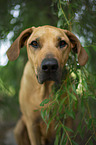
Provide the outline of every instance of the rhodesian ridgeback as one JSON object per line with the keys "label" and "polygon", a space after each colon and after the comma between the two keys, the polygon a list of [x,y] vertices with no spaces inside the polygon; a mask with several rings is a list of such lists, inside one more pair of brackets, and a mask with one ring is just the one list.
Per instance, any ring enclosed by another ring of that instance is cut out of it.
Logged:
{"label": "rhodesian ridgeback", "polygon": [[[78,58],[78,62],[81,66],[85,65],[88,59],[88,55],[84,49],[81,45],[79,40],[78,39],[74,34],[67,30],[65,30],[51,26],[42,26],[37,28],[33,27],[29,28],[23,31],[20,35],[13,43],[7,52],[7,57],[8,55],[9,60],[13,61],[17,59],[19,55],[20,51],[21,48],[25,45],[27,49],[28,59],[28,61],[25,67],[21,82],[21,84],[19,96],[20,108],[21,108],[22,116],[17,125],[15,129],[15,134],[18,145],[53,145],[54,143],[55,134],[54,123],[50,125],[48,132],[46,134],[46,125],[43,121],[41,116],[40,109],[41,109],[40,104],[44,99],[48,97],[51,91],[52,86],[56,81],[56,83],[60,83],[62,75],[62,70],[68,59],[69,54],[72,49],[75,53],[77,53]],[[35,112],[34,110],[39,110]],[[43,137],[43,142],[42,140]]]}

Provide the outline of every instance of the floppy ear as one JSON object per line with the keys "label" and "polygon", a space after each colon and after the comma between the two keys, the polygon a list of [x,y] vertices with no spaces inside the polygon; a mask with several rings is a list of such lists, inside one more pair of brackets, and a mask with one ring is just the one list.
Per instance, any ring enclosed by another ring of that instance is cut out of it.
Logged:
{"label": "floppy ear", "polygon": [[29,28],[27,29],[22,32],[21,33],[19,36],[13,43],[10,47],[7,52],[7,55],[10,61],[13,61],[17,59],[19,55],[20,51],[20,49],[24,46],[25,42],[31,34],[33,30],[32,28]]}
{"label": "floppy ear", "polygon": [[78,57],[78,61],[81,66],[85,65],[88,60],[88,55],[85,50],[81,45],[79,39],[71,32],[67,30],[64,30],[65,34],[67,35],[70,40],[72,44],[73,45],[72,50],[77,53]]}

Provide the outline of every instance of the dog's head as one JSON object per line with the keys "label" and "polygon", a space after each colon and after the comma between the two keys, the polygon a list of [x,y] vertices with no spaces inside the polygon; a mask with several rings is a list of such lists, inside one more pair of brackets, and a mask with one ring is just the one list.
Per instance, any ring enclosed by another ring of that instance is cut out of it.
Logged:
{"label": "dog's head", "polygon": [[81,46],[80,42],[76,36],[72,33],[67,30],[65,30],[50,26],[43,26],[35,28],[36,27],[34,27],[24,30],[20,35],[13,43],[7,52],[7,57],[8,55],[9,60],[13,61],[14,60],[19,56],[20,50],[25,44],[27,47],[28,58],[31,64],[34,69],[35,75],[37,76],[38,82],[42,84],[43,82],[48,81],[52,81],[59,82],[61,78],[62,73],[62,69],[66,63],[68,59],[69,54],[72,49],[76,51],[73,52],[76,52],[78,56],[78,61],[80,65],[85,65],[88,59],[88,56],[86,52],[82,46]]}

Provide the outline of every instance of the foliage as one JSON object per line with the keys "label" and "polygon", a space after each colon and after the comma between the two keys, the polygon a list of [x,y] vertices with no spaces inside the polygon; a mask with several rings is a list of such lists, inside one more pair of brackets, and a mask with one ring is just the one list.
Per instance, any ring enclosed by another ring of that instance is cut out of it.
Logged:
{"label": "foliage", "polygon": [[58,14],[58,20],[57,27],[64,28],[64,29],[68,29],[73,32],[78,36],[79,36],[80,40],[83,42],[83,46],[86,46],[86,50],[90,56],[89,59],[90,67],[90,71],[95,72],[96,72],[96,62],[94,61],[96,56],[96,30],[96,1],[94,0],[82,0],[78,1],[74,0],[53,0],[53,4],[54,12],[57,16]]}
{"label": "foliage", "polygon": [[[50,95],[48,99],[46,99],[40,104],[43,108],[41,110],[41,115],[47,126],[47,131],[53,119],[55,121],[56,137],[54,145],[59,145],[57,144],[63,145],[67,143],[69,140],[69,144],[73,145],[84,144],[88,144],[90,145],[96,143],[96,110],[95,112],[96,108],[95,109],[96,103],[96,73],[94,73],[90,72],[90,64],[91,60],[88,65],[84,67],[80,67],[77,61],[77,57],[75,56],[71,53],[71,57],[69,57],[69,59],[67,63],[67,67],[69,68],[69,72],[67,76],[67,79],[63,80],[61,87],[59,89],[55,88],[53,88],[52,95]],[[84,33],[80,30],[85,28],[81,24],[82,22],[80,23],[80,27],[74,30],[74,26],[78,25],[79,21],[84,21],[84,17],[86,14],[86,10],[82,13],[81,17],[83,17],[78,20],[78,24],[77,23],[75,19],[75,13],[79,13],[80,9],[85,4],[83,3],[82,5],[81,1],[70,1],[64,0],[66,1],[60,0],[54,0],[53,3],[54,9],[59,19],[57,25],[57,26],[61,28],[65,28],[75,32],[75,33],[80,34],[79,36]],[[96,47],[94,44],[94,37],[89,46],[87,44],[90,35],[87,39],[85,35],[83,35],[85,39],[85,49],[91,58],[90,49],[89,51],[88,49],[91,44],[91,48],[93,48],[91,51],[92,52],[96,51]],[[75,123],[75,131],[74,129],[67,126],[66,125],[65,120],[69,117],[70,117],[74,120],[76,120],[77,125],[77,127]],[[86,1],[89,3],[85,3],[86,8],[90,2],[91,1]],[[48,107],[43,107],[43,105],[48,103]],[[86,32],[86,34],[89,29],[86,28]],[[93,29],[91,33],[95,33]],[[78,140],[76,140],[76,137],[78,137]],[[94,71],[96,69],[94,68],[93,68]],[[93,15],[94,19],[95,15]],[[92,2],[95,3],[95,1]],[[77,8],[78,5],[78,10]],[[74,58],[73,60],[71,59]],[[79,122],[78,120],[79,117]],[[91,69],[92,70],[92,66]]]}
{"label": "foliage", "polygon": [[[96,84],[96,75],[94,76],[89,74],[85,67],[81,67],[77,65],[71,64],[68,62],[69,67],[71,68],[69,73],[67,77],[67,79],[63,80],[61,87],[57,90],[54,87],[52,93],[53,97],[52,98],[51,94],[49,98],[44,100],[41,104],[41,106],[44,106],[44,104],[48,103],[48,107],[46,108],[42,108],[41,113],[42,117],[44,120],[47,126],[47,130],[48,129],[52,120],[55,120],[56,137],[55,142],[54,144],[57,145],[60,143],[62,145],[66,144],[66,143],[69,139],[69,143],[74,145],[80,142],[82,142],[82,144],[90,144],[95,141],[96,141],[96,110],[95,112],[93,104],[95,105],[96,99],[96,90],[95,92]],[[70,117],[74,120],[76,120],[78,125],[77,126],[75,125],[76,130],[71,129],[65,125],[65,120],[68,118],[66,117]],[[75,141],[77,136],[80,136],[79,140],[77,142]],[[78,114],[78,109],[79,111],[79,122],[77,118]],[[93,82],[89,79],[92,79],[92,77],[94,77],[94,81]],[[73,133],[72,134],[70,137],[69,132]],[[87,133],[89,133],[90,131],[90,135],[88,137]],[[85,136],[86,133],[87,139],[84,138]],[[63,132],[61,135],[61,130],[63,130]],[[73,75],[72,76],[72,77],[69,76]],[[70,57],[69,60],[71,59]]]}
{"label": "foliage", "polygon": [[[26,0],[0,0],[0,38],[1,40],[6,38],[10,31],[14,32],[14,36],[11,40],[12,42],[15,40],[22,30],[32,26],[47,25],[56,25],[56,21],[58,20],[57,27],[68,29],[74,33],[79,37],[89,56],[89,61],[86,67],[79,67],[76,56],[71,55],[67,63],[68,68],[70,68],[68,74],[67,79],[63,80],[61,87],[58,89],[54,87],[52,93],[54,94],[53,97],[50,95],[48,99],[44,100],[41,104],[42,108],[46,104],[48,104],[48,108],[40,110],[42,117],[47,125],[48,130],[51,120],[55,120],[56,122],[55,126],[57,131],[56,136],[55,145],[57,145],[59,141],[61,145],[65,145],[68,139],[69,143],[73,145],[81,144],[90,144],[88,145],[96,144],[96,142],[94,144],[94,140],[96,141],[96,111],[96,60],[95,62],[96,54],[96,0],[82,0],[78,1],[74,0],[50,0],[46,1],[38,0],[34,1]],[[14,62],[10,62],[4,67],[0,66],[0,123],[2,119],[2,122],[11,120],[15,120],[18,116],[19,112],[18,101],[18,96],[20,80],[23,70],[25,64],[27,60],[26,50],[22,48],[22,51],[18,59]],[[77,127],[75,131],[66,126],[64,121],[67,117],[71,117],[74,120],[79,118],[80,122],[77,121]],[[19,11],[19,16],[15,17],[13,12],[14,10]],[[91,132],[87,138],[82,142],[83,138],[86,136],[85,132]],[[80,136],[79,144],[76,140],[76,136]],[[67,96],[62,99],[61,96],[67,92]],[[80,109],[79,116],[77,113]],[[69,132],[73,133],[69,136]],[[66,86],[64,85],[66,82]],[[1,118],[3,115],[3,119]]]}
{"label": "foliage", "polygon": [[[19,35],[21,31],[29,27],[43,25],[55,25],[56,19],[57,18],[50,13],[52,13],[51,8],[51,0],[41,2],[43,1],[41,0],[32,1],[28,0],[0,0],[0,19],[3,21],[0,21],[0,38],[2,39],[6,38],[7,34],[11,31],[15,32],[14,33],[14,40]],[[18,16],[17,14],[18,12]]]}

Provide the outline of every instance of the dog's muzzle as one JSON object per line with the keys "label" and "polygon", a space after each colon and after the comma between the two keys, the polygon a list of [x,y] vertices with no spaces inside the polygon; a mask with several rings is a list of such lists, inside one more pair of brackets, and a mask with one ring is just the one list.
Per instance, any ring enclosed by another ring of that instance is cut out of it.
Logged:
{"label": "dog's muzzle", "polygon": [[60,82],[61,78],[61,73],[59,72],[61,72],[59,67],[58,62],[55,58],[47,58],[43,59],[43,60],[41,64],[41,68],[38,68],[38,82],[41,84],[46,81],[51,81]]}

